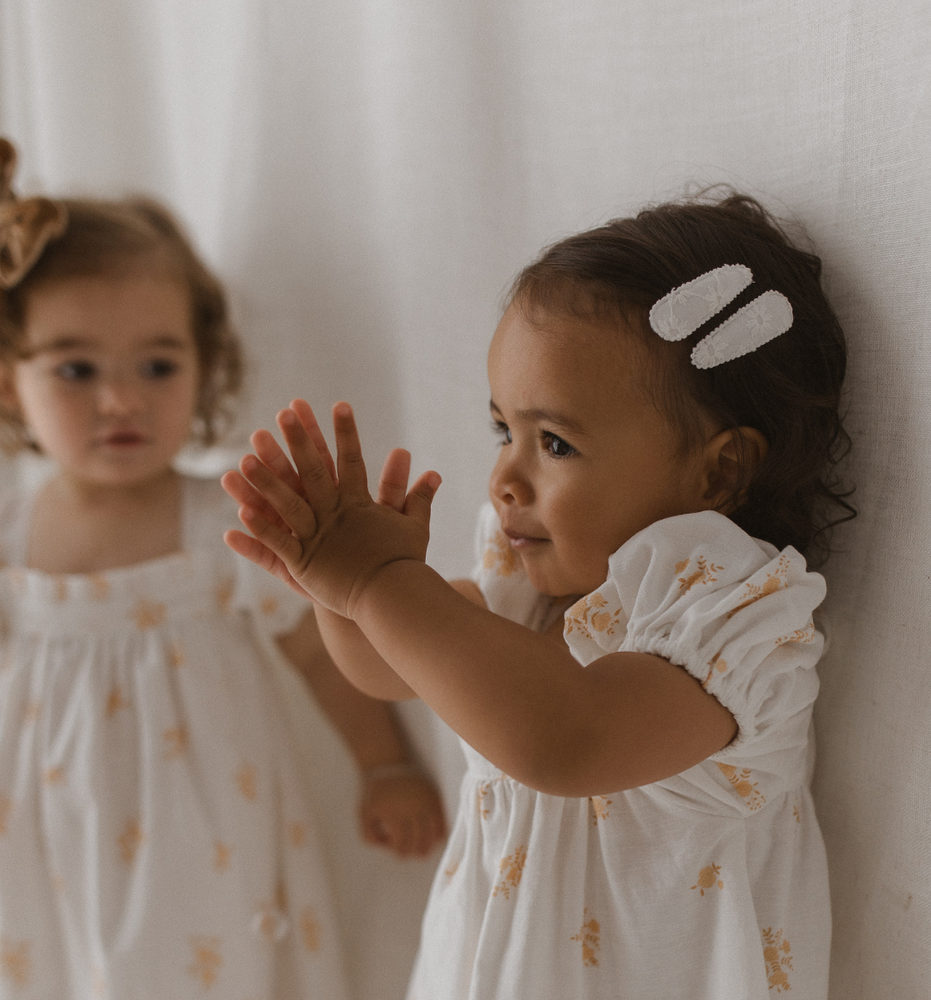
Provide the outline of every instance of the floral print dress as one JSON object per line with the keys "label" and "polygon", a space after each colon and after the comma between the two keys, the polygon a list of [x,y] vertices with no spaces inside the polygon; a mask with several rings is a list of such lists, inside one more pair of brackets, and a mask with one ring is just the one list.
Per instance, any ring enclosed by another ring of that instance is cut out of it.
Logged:
{"label": "floral print dress", "polygon": [[[465,745],[468,764],[456,823],[432,890],[408,1000],[670,1000],[762,1000],[789,993],[797,1000],[826,1000],[830,918],[825,852],[808,787],[812,765],[811,718],[818,682],[814,668],[824,643],[811,618],[826,589],[797,552],[753,539],[719,513],[705,512],[662,520],[637,534],[611,557],[608,581],[565,613],[564,636],[573,654],[583,665],[614,650],[656,654],[682,666],[734,714],[740,731],[729,746],[688,771],[651,785],[577,800],[546,795],[519,784]],[[532,590],[489,505],[480,517],[476,579],[491,610],[534,628],[544,629],[549,601]]]}
{"label": "floral print dress", "polygon": [[344,978],[326,882],[299,760],[300,687],[274,646],[273,636],[293,630],[308,607],[298,597],[226,549],[220,535],[235,519],[235,509],[215,482],[187,479],[184,486],[184,552],[99,574],[54,576],[22,567],[33,494],[16,491],[0,500],[0,539],[5,563],[0,583],[0,999],[36,1000],[184,1000],[214,996],[226,1000],[344,1000]]}

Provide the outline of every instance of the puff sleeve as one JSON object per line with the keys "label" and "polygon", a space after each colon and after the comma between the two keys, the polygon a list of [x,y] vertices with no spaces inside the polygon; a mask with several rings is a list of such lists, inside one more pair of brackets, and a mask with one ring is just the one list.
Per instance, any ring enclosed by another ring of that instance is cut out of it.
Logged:
{"label": "puff sleeve", "polygon": [[565,618],[565,638],[576,658],[585,665],[610,652],[629,651],[653,654],[683,667],[732,713],[738,724],[738,736],[723,750],[713,756],[713,761],[736,761],[805,747],[818,681],[814,668],[824,642],[811,615],[824,598],[826,584],[820,575],[807,570],[804,558],[791,546],[780,552],[767,543],[752,538],[720,513],[702,512],[661,520],[633,537],[610,558],[608,581],[569,609]]}

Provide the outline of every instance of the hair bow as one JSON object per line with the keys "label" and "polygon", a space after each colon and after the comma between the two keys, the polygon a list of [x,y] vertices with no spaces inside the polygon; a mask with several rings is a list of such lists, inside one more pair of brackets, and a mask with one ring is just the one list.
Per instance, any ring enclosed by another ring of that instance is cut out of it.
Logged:
{"label": "hair bow", "polygon": [[16,165],[16,150],[9,141],[0,136],[0,289],[12,288],[22,279],[39,257],[48,242],[63,232],[67,223],[67,211],[63,203],[42,197],[16,199],[11,184]]}

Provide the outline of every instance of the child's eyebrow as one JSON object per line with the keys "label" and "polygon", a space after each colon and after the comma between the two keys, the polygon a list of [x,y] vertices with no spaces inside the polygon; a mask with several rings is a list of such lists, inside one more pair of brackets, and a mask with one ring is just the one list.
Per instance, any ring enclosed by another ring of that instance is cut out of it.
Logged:
{"label": "child's eyebrow", "polygon": [[[533,422],[542,422],[550,424],[567,431],[582,435],[586,433],[584,428],[579,422],[568,416],[552,410],[532,408],[534,409],[516,410],[516,416],[522,420]],[[500,415],[500,410],[492,399],[490,406],[492,413]]]}
{"label": "child's eyebrow", "polygon": [[[92,338],[75,335],[63,335],[45,343],[37,345],[29,351],[29,355],[33,356],[43,353],[93,349],[98,346],[97,342]],[[189,346],[187,342],[175,336],[168,334],[157,334],[142,341],[140,346],[146,349],[158,348],[184,350]]]}

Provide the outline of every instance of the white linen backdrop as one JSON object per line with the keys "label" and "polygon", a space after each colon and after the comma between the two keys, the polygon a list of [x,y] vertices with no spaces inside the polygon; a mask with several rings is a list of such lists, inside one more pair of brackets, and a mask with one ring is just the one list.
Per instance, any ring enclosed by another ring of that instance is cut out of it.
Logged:
{"label": "white linen backdrop", "polygon": [[[849,426],[855,446],[849,467],[861,515],[837,534],[842,551],[827,567],[832,644],[822,670],[816,798],[830,853],[834,918],[833,999],[931,996],[931,862],[929,852],[931,517],[931,370],[929,265],[931,153],[931,7],[923,0],[705,0],[475,0],[439,4],[421,0],[133,0],[0,0],[0,129],[22,149],[21,192],[151,193],[173,204],[230,288],[253,368],[232,448],[295,394],[307,395],[323,412],[339,397],[354,401],[373,472],[392,444],[411,448],[417,469],[434,466],[445,476],[435,509],[432,561],[444,573],[467,573],[474,519],[493,457],[483,360],[503,291],[517,270],[545,243],[697,184],[729,181],[804,225],[826,262],[824,281],[850,337]],[[321,725],[315,776],[359,998],[389,1000],[402,992],[431,866],[385,862],[353,841],[351,803],[339,790],[353,772],[331,732]],[[451,737],[422,710],[407,713],[415,739],[452,797],[461,764]]]}

